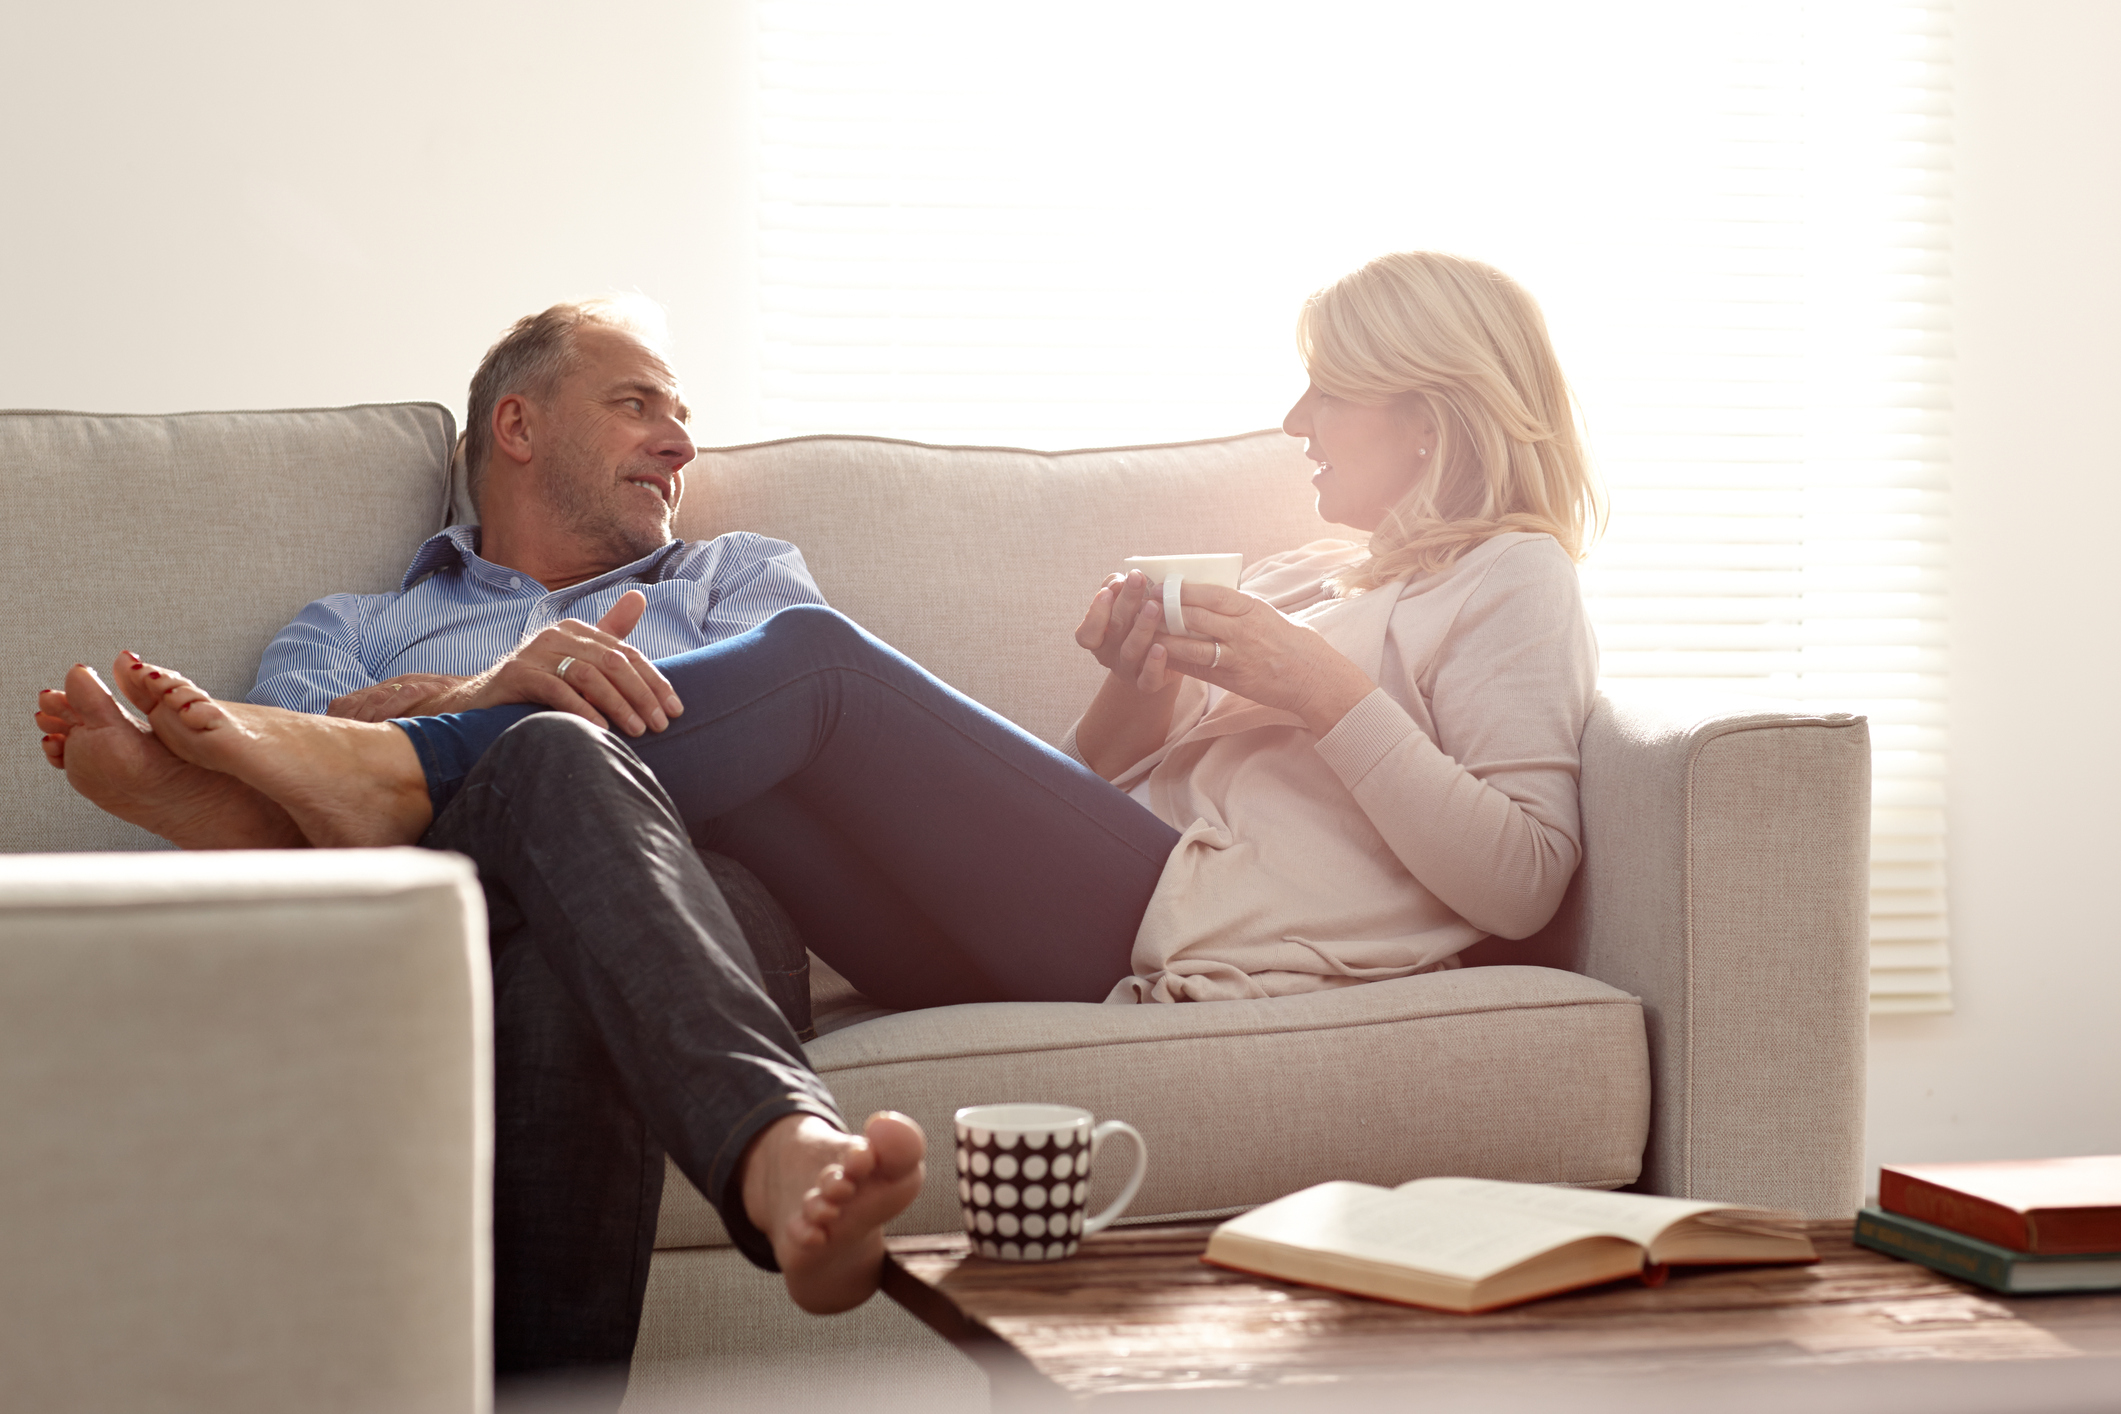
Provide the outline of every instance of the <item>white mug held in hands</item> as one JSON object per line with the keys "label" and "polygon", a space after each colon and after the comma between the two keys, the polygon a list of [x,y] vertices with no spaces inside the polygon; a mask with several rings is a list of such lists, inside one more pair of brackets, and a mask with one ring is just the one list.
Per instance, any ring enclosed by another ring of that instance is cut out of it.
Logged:
{"label": "white mug held in hands", "polygon": [[1181,604],[1181,587],[1186,579],[1236,590],[1243,565],[1242,553],[1218,553],[1160,556],[1136,556],[1123,561],[1123,571],[1141,570],[1152,584],[1161,584],[1166,632],[1204,640],[1208,636],[1186,630]]}
{"label": "white mug held in hands", "polygon": [[[961,1107],[955,1114],[956,1164],[966,1232],[980,1256],[1017,1261],[1056,1260],[1075,1253],[1081,1239],[1114,1222],[1138,1192],[1146,1171],[1146,1146],[1139,1132],[1123,1121],[1096,1122],[1090,1111],[1059,1104],[1015,1103]],[[1092,1161],[1106,1138],[1117,1132],[1130,1136],[1136,1149],[1135,1167],[1121,1194],[1102,1213],[1086,1218]]]}

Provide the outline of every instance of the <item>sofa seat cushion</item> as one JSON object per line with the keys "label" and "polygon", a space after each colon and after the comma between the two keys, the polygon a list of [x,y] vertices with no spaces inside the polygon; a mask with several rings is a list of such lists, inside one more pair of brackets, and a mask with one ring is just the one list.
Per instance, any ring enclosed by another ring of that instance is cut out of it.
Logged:
{"label": "sofa seat cushion", "polygon": [[[892,1232],[951,1231],[960,1222],[952,1158],[952,1113],[962,1105],[1007,1100],[1064,1102],[1134,1123],[1150,1145],[1148,1174],[1128,1221],[1228,1213],[1329,1178],[1391,1184],[1438,1173],[1613,1188],[1637,1178],[1649,1123],[1649,1066],[1641,1008],[1636,998],[1585,976],[1543,967],[1468,968],[1286,998],[1154,1006],[1042,1003],[975,1004],[885,1015],[820,1037],[806,1051],[851,1121],[883,1107],[909,1112],[929,1133],[929,1181]],[[665,1184],[658,1247],[712,1246],[728,1242],[717,1216],[673,1167]],[[1093,1208],[1107,1202],[1132,1164],[1124,1138],[1099,1163]]]}

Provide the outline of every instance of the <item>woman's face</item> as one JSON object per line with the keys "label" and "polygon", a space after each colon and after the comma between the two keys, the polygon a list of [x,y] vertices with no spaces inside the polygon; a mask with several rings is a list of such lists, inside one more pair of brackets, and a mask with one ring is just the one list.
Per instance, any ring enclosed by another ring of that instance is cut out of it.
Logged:
{"label": "woman's face", "polygon": [[1320,464],[1311,481],[1318,490],[1317,509],[1322,519],[1366,531],[1375,530],[1388,512],[1414,485],[1429,463],[1433,440],[1425,419],[1411,418],[1391,407],[1356,403],[1324,393],[1314,383],[1286,415],[1282,428],[1289,435],[1306,439],[1306,455]]}

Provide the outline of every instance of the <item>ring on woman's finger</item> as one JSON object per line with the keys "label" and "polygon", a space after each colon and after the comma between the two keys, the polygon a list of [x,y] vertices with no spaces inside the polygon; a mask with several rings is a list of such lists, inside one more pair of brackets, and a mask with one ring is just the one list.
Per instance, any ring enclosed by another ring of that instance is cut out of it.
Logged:
{"label": "ring on woman's finger", "polygon": [[1218,640],[1215,645],[1215,652],[1210,664],[1211,670],[1219,665],[1220,658],[1223,650],[1223,644]]}
{"label": "ring on woman's finger", "polygon": [[568,671],[578,660],[573,656],[564,656],[555,669],[555,675],[564,681]]}

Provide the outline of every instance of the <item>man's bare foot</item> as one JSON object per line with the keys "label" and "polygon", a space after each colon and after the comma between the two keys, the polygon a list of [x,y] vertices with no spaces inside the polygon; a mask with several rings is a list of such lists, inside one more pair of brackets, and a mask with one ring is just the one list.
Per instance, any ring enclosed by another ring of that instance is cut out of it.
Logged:
{"label": "man's bare foot", "polygon": [[746,1154],[742,1190],[746,1213],[771,1243],[791,1297],[801,1308],[820,1315],[844,1311],[861,1304],[878,1289],[884,1254],[882,1227],[917,1197],[924,1178],[925,1135],[919,1125],[907,1115],[884,1110],[870,1116],[860,1136],[848,1135],[812,1115],[791,1115],[775,1122],[759,1135]]}
{"label": "man's bare foot", "polygon": [[129,719],[93,670],[77,663],[67,674],[65,691],[47,689],[39,695],[37,721],[46,733],[42,746],[49,762],[67,773],[70,786],[96,806],[185,849],[300,848],[309,844],[286,811],[236,778],[183,761]]}
{"label": "man's bare foot", "polygon": [[363,723],[263,706],[219,701],[176,672],[127,656],[116,669],[136,703],[146,698],[147,718],[157,738],[182,760],[238,778],[284,808],[304,835],[318,847],[356,847],[414,843],[432,822],[432,811],[425,778],[409,738],[389,723]]}

